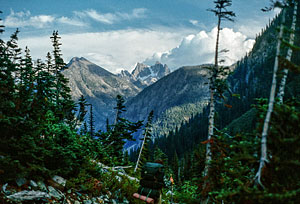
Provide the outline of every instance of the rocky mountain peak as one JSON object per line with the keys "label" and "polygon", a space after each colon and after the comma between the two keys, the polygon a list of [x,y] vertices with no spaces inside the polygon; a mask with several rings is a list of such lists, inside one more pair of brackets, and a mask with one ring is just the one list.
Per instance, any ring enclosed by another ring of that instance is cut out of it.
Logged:
{"label": "rocky mountain peak", "polygon": [[137,85],[139,84],[145,87],[146,86],[150,85],[157,81],[161,78],[169,74],[171,72],[166,64],[164,65],[157,61],[155,65],[149,66],[145,64],[141,63],[137,63],[134,69],[131,74],[127,71],[123,70],[118,76],[134,83]]}

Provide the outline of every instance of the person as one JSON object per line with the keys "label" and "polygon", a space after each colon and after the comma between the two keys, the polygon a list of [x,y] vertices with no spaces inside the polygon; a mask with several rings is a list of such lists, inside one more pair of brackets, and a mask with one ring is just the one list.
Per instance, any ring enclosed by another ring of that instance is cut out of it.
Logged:
{"label": "person", "polygon": [[139,194],[152,198],[155,200],[154,204],[161,204],[162,196],[162,190],[165,185],[164,182],[164,166],[162,160],[156,160],[154,163],[148,162],[142,167],[141,175],[140,186],[138,190]]}

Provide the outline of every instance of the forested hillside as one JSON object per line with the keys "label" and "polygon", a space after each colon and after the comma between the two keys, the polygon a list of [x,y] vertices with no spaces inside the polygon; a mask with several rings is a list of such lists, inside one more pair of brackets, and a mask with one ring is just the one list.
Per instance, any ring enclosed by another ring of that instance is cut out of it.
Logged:
{"label": "forested hillside", "polygon": [[[214,195],[215,202],[223,200],[240,203],[251,202],[257,203],[280,202],[286,199],[293,203],[299,195],[299,187],[297,183],[291,184],[291,188],[276,182],[281,182],[279,177],[290,172],[295,178],[299,169],[298,160],[294,156],[298,155],[295,147],[284,149],[285,145],[299,144],[299,125],[295,125],[299,119],[299,71],[294,67],[288,76],[285,90],[284,105],[276,105],[270,131],[270,151],[277,155],[267,166],[268,171],[265,171],[263,183],[267,183],[268,187],[256,186],[251,178],[255,178],[254,171],[258,168],[259,156],[260,135],[265,114],[267,110],[267,103],[272,81],[272,75],[276,54],[276,47],[278,36],[278,29],[282,22],[282,13],[267,25],[257,37],[252,51],[237,63],[235,70],[228,77],[227,81],[228,87],[223,96],[217,99],[216,110],[216,135],[213,141],[207,141],[209,108],[205,108],[202,113],[196,115],[179,128],[156,140],[152,145],[154,149],[160,148],[165,155],[179,185],[178,190],[182,191],[182,184],[189,184],[194,182],[200,189],[203,181],[199,180],[204,169],[205,157],[205,145],[211,142],[218,159],[213,161],[215,178],[203,178],[208,179],[216,186],[210,188],[216,190],[208,195]],[[288,7],[286,19],[287,27],[291,26],[294,11],[294,7]],[[293,48],[292,62],[298,66],[300,62],[300,51]],[[295,46],[300,44],[300,31],[295,30]],[[280,55],[286,56],[288,48],[285,44],[282,48]],[[287,42],[291,32],[287,32],[283,35]],[[300,25],[300,16],[298,12],[296,27]],[[278,84],[282,77],[279,71],[278,78]],[[262,188],[270,193],[262,193]],[[208,192],[202,191],[203,195]],[[276,165],[287,165],[280,167]],[[293,178],[288,176],[287,180]],[[283,67],[281,63],[281,72]],[[239,164],[243,166],[235,166]]]}

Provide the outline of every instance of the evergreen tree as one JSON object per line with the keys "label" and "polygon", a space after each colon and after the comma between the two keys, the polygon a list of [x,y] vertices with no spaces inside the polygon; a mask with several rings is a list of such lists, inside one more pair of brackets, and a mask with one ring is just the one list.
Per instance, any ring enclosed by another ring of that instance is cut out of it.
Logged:
{"label": "evergreen tree", "polygon": [[116,113],[115,124],[108,127],[108,131],[106,132],[101,132],[97,134],[102,144],[105,148],[105,150],[108,154],[110,156],[108,161],[106,162],[110,165],[122,165],[124,156],[123,155],[123,147],[125,143],[126,140],[132,141],[134,140],[132,134],[136,132],[142,125],[142,121],[135,122],[131,122],[126,119],[121,117],[122,112],[126,111],[124,104],[124,100],[122,96],[118,95],[117,98],[117,106],[115,107],[116,111]]}
{"label": "evergreen tree", "polygon": [[90,137],[92,138],[94,137],[95,127],[94,123],[95,123],[93,111],[93,106],[92,104],[88,104],[90,107],[90,115],[89,119],[90,133]]}
{"label": "evergreen tree", "polygon": [[[208,141],[206,147],[206,165],[204,171],[204,177],[208,177],[209,175],[210,164],[212,160],[211,146],[211,142],[213,138],[214,132],[214,128],[215,106],[215,94],[219,87],[217,82],[219,81],[218,76],[220,72],[221,74],[223,70],[219,69],[218,63],[219,61],[218,55],[219,53],[219,39],[221,28],[221,22],[222,20],[226,20],[233,21],[232,17],[236,16],[235,15],[232,11],[228,11],[227,8],[228,7],[232,5],[232,1],[230,0],[218,0],[214,1],[215,5],[215,9],[210,9],[209,11],[213,12],[217,17],[218,18],[217,29],[216,44],[215,53],[215,62],[213,67],[212,67],[209,85],[210,93],[210,105],[209,118],[208,137]],[[207,182],[205,182],[203,188],[204,189],[206,188],[207,184]],[[208,197],[207,200],[202,202],[208,202]]]}

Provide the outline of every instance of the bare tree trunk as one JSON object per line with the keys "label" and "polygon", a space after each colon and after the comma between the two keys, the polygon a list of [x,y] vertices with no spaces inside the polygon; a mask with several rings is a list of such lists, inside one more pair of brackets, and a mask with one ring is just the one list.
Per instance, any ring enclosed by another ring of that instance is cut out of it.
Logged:
{"label": "bare tree trunk", "polygon": [[271,115],[273,111],[273,107],[275,99],[276,85],[276,79],[277,75],[279,58],[280,52],[281,41],[283,36],[283,32],[285,20],[285,17],[286,9],[283,9],[281,26],[280,27],[280,31],[277,44],[276,52],[276,56],[274,65],[272,82],[269,100],[268,109],[265,119],[262,133],[261,144],[261,152],[260,163],[259,168],[256,175],[254,179],[256,185],[258,184],[264,188],[263,183],[262,185],[261,179],[262,171],[265,166],[266,162],[268,162],[267,147],[267,137],[269,126],[270,121],[271,119]]}
{"label": "bare tree trunk", "polygon": [[[284,69],[283,72],[283,74],[279,88],[277,97],[278,97],[280,105],[281,104],[283,103],[283,98],[285,89],[286,81],[288,74],[289,70],[288,69]],[[294,35],[296,24],[297,16],[297,12],[298,2],[296,1],[295,0],[293,18],[291,28],[292,31],[290,35],[289,44],[294,44],[294,40],[295,34]],[[291,48],[289,48],[287,53],[286,60],[290,61],[292,56],[292,52],[293,52]]]}
{"label": "bare tree trunk", "polygon": [[135,173],[137,169],[139,164],[141,155],[143,150],[147,135],[148,134],[145,134],[142,144],[139,154],[136,164],[134,171]]}
{"label": "bare tree trunk", "polygon": [[210,81],[210,109],[209,118],[208,137],[208,141],[209,141],[206,146],[206,164],[204,170],[204,177],[207,176],[209,168],[209,164],[212,158],[211,157],[211,146],[210,142],[214,133],[214,118],[215,112],[214,93],[215,89],[214,88],[214,84],[216,77],[216,72],[218,68],[218,50],[219,42],[220,26],[221,20],[219,17],[217,31],[217,35],[215,52],[215,64],[212,71],[212,75]]}
{"label": "bare tree trunk", "polygon": [[[215,54],[215,64],[212,70],[212,75],[210,79],[210,109],[209,118],[208,137],[208,141],[206,145],[206,161],[204,171],[204,177],[207,177],[208,175],[209,170],[211,161],[212,160],[211,145],[212,138],[214,134],[214,124],[215,106],[214,95],[215,89],[214,84],[217,76],[218,64],[218,55],[219,41],[220,29],[221,19],[219,16],[218,20],[217,33],[216,43]],[[208,199],[203,200],[202,203],[208,203],[209,201],[209,197],[206,198]],[[207,182],[204,182],[203,190],[207,185]]]}

